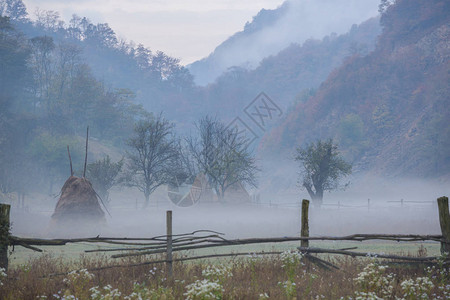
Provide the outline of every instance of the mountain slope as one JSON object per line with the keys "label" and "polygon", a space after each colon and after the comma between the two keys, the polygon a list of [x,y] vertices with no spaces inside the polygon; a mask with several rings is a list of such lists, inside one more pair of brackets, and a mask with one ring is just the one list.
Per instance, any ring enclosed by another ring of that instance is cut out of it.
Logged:
{"label": "mountain slope", "polygon": [[216,111],[225,119],[237,116],[245,106],[253,100],[260,92],[264,92],[275,101],[280,108],[284,111],[295,102],[304,101],[306,96],[312,93],[325,80],[332,70],[340,66],[345,58],[357,53],[365,55],[374,49],[377,37],[381,31],[378,18],[373,18],[359,25],[353,25],[349,32],[338,36],[334,34],[325,37],[321,40],[308,40],[301,45],[297,44],[292,44],[274,56],[266,57],[255,70],[249,70],[235,67],[221,75],[216,82],[203,88],[205,101],[209,107],[209,113]]}
{"label": "mountain slope", "polygon": [[395,4],[390,6],[383,14],[381,21],[384,28],[375,51],[364,57],[356,55],[347,60],[345,64],[329,76],[314,96],[304,103],[299,103],[282,124],[265,137],[261,147],[265,153],[278,153],[281,148],[292,152],[295,146],[302,145],[319,138],[333,137],[339,141],[346,156],[355,162],[357,171],[371,171],[375,173],[390,176],[401,176],[450,177],[450,127],[448,123],[450,116],[450,78],[449,74],[450,66],[450,2],[442,0],[397,0]]}
{"label": "mountain slope", "polygon": [[196,84],[203,85],[213,82],[218,76],[229,68],[235,66],[250,69],[255,68],[263,58],[276,54],[292,43],[302,43],[306,40],[312,38],[321,39],[332,32],[339,34],[345,33],[352,24],[358,24],[376,15],[378,0],[367,0],[363,1],[355,0],[318,0],[314,1],[302,0],[288,0],[275,10],[261,10],[253,19],[251,23],[247,23],[242,31],[235,34],[221,44],[207,57],[188,66],[189,70],[194,76]]}

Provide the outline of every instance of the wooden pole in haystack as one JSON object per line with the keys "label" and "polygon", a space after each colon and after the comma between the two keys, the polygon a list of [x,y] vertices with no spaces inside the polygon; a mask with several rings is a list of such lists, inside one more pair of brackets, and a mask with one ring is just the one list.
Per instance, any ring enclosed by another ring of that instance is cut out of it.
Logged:
{"label": "wooden pole in haystack", "polygon": [[[301,225],[301,237],[309,237],[309,225],[308,220],[309,200],[303,199],[302,202],[302,206]],[[309,247],[309,240],[301,240],[301,247]]]}
{"label": "wooden pole in haystack", "polygon": [[443,196],[437,199],[439,214],[439,218],[443,239],[444,240],[441,244],[441,254],[448,253],[450,253],[450,221],[449,206],[448,197]]}
{"label": "wooden pole in haystack", "polygon": [[83,178],[85,178],[86,169],[87,165],[88,146],[89,129],[89,125],[87,128],[86,139],[85,156],[84,168],[83,173]]}
{"label": "wooden pole in haystack", "polygon": [[171,278],[173,274],[172,255],[172,246],[173,248],[172,241],[172,211],[170,210],[166,212],[166,227],[167,245],[166,250],[167,270],[168,278]]}
{"label": "wooden pole in haystack", "polygon": [[69,148],[69,145],[67,145],[68,157],[69,157],[70,167],[70,173],[72,177],[74,173],[73,172],[73,168],[72,163],[71,156]]}
{"label": "wooden pole in haystack", "polygon": [[4,268],[7,272],[8,266],[8,250],[10,234],[10,204],[0,204],[0,268]]}

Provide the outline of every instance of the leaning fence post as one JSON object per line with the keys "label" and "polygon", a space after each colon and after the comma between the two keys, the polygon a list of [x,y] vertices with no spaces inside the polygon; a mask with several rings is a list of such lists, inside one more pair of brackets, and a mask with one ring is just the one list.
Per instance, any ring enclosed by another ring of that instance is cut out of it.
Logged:
{"label": "leaning fence post", "polygon": [[448,197],[443,196],[437,199],[439,214],[439,218],[441,230],[444,242],[441,242],[441,254],[448,253],[450,253],[450,219],[449,208]]}
{"label": "leaning fence post", "polygon": [[8,250],[10,231],[10,204],[0,204],[0,268],[8,269]]}
{"label": "leaning fence post", "polygon": [[172,259],[172,212],[173,211],[170,210],[166,211],[166,226],[167,246],[166,255],[167,265],[166,263],[167,269],[167,273],[169,278],[172,277],[173,272]]}
{"label": "leaning fence post", "polygon": [[[301,237],[309,237],[309,225],[308,220],[309,200],[303,199],[302,202],[302,206],[301,225]],[[301,247],[309,247],[309,240],[301,240]]]}

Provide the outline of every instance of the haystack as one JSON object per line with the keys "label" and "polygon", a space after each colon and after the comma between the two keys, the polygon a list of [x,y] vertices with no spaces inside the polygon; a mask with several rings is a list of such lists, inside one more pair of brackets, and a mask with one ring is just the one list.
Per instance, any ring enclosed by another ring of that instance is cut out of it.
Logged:
{"label": "haystack", "polygon": [[66,223],[69,221],[105,222],[105,215],[102,209],[101,209],[97,195],[91,184],[86,178],[82,177],[70,176],[66,181],[62,187],[60,197],[57,203],[52,219],[58,223]]}

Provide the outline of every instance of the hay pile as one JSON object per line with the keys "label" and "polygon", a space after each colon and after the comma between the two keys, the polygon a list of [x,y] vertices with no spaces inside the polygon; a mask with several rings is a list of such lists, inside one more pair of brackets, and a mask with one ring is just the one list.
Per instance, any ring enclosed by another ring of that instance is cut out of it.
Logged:
{"label": "hay pile", "polygon": [[70,221],[82,221],[101,222],[105,221],[105,215],[100,206],[97,195],[90,182],[85,178],[70,176],[64,184],[61,190],[61,194],[56,206],[52,219],[58,223]]}

